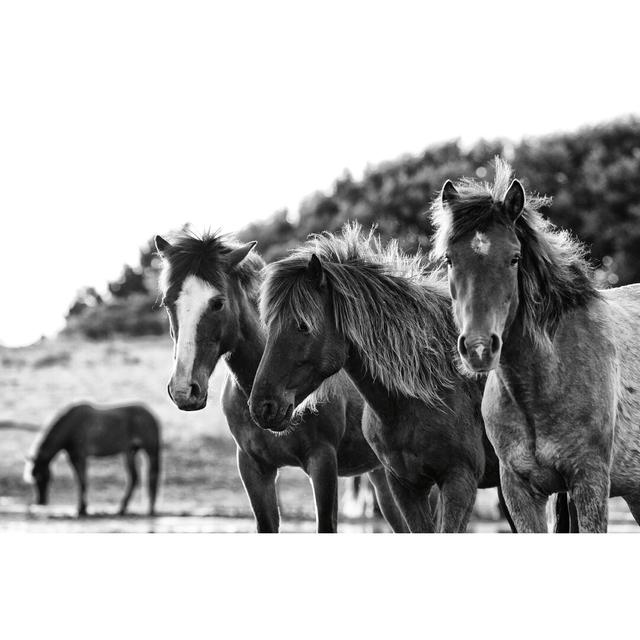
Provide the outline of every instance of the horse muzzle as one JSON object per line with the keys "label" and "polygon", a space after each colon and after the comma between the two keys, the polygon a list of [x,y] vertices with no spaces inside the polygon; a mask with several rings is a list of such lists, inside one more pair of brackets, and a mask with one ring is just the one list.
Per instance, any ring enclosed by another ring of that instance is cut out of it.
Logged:
{"label": "horse muzzle", "polygon": [[281,433],[289,427],[294,407],[292,402],[286,403],[279,403],[274,400],[268,399],[264,399],[258,402],[250,402],[249,408],[251,416],[255,423],[263,429]]}
{"label": "horse muzzle", "polygon": [[497,334],[493,333],[488,336],[473,334],[468,336],[463,334],[459,336],[458,343],[458,350],[460,355],[467,366],[473,371],[477,373],[485,373],[495,368],[499,361],[502,343],[500,338]]}
{"label": "horse muzzle", "polygon": [[187,411],[194,411],[203,409],[207,405],[208,392],[207,388],[193,381],[187,384],[175,385],[172,380],[168,385],[167,389],[169,397],[180,410]]}

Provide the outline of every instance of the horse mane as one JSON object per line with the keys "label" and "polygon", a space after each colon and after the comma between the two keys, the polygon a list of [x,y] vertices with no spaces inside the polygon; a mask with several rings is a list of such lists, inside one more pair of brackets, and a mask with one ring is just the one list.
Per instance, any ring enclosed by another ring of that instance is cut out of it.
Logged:
{"label": "horse mane", "polygon": [[535,340],[547,340],[557,326],[562,316],[572,309],[584,305],[600,295],[594,284],[592,268],[586,257],[586,248],[567,231],[558,228],[542,216],[540,209],[551,204],[551,198],[527,193],[523,212],[513,223],[504,210],[503,201],[513,178],[513,168],[499,156],[495,158],[495,176],[493,184],[465,178],[455,184],[459,195],[445,206],[438,196],[431,205],[431,219],[436,230],[433,243],[432,258],[441,259],[445,256],[448,244],[477,231],[483,232],[496,223],[514,230],[521,244],[521,261],[519,271],[519,312],[525,331]]}
{"label": "horse mane", "polygon": [[188,230],[172,237],[171,244],[164,251],[163,267],[160,279],[160,286],[163,296],[163,303],[167,300],[175,299],[185,278],[192,274],[221,290],[225,288],[226,277],[236,280],[242,289],[246,291],[251,301],[257,304],[262,276],[261,272],[265,264],[263,259],[253,250],[241,262],[229,271],[225,257],[240,244],[229,235],[218,232],[206,232],[200,235]]}
{"label": "horse mane", "polygon": [[315,284],[306,276],[309,260],[314,253],[322,263],[336,328],[358,351],[369,374],[392,393],[417,398],[432,405],[441,403],[441,389],[453,386],[456,375],[455,336],[446,281],[433,273],[427,273],[423,254],[408,256],[401,252],[395,240],[383,249],[380,239],[371,232],[365,234],[358,223],[345,225],[339,234],[325,233],[313,236],[302,246],[283,259],[267,267],[260,303],[262,320],[273,331],[279,331],[287,320],[307,323],[312,332],[317,331],[323,312]]}

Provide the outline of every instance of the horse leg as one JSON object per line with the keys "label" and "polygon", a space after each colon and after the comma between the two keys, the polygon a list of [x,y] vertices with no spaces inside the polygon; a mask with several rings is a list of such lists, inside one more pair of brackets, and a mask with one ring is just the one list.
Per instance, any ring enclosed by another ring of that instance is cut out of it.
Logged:
{"label": "horse leg", "polygon": [[71,464],[74,470],[78,484],[78,517],[85,516],[87,512],[86,494],[87,486],[87,469],[86,458],[85,456],[73,454],[69,456]]}
{"label": "horse leg", "polygon": [[500,480],[506,504],[518,532],[529,533],[542,533],[547,532],[546,511],[546,505],[548,497],[536,491],[518,475],[501,464],[500,469]]}
{"label": "horse leg", "polygon": [[315,500],[317,520],[317,533],[337,533],[338,497],[338,479],[337,456],[334,447],[323,447],[311,454],[307,464],[307,472],[310,477]]}
{"label": "horse leg", "polygon": [[569,494],[567,494],[568,507],[569,513],[569,533],[579,533],[579,527],[577,510],[574,502]]}
{"label": "horse leg", "polygon": [[592,533],[606,533],[608,521],[608,501],[610,486],[608,471],[604,470],[598,473],[593,473],[575,480],[571,483],[570,495],[577,511],[579,532]]}
{"label": "horse leg", "polygon": [[138,474],[136,462],[136,450],[130,450],[125,453],[125,458],[127,477],[127,483],[124,497],[123,497],[119,511],[119,515],[124,515],[131,497],[138,483]]}
{"label": "horse leg", "polygon": [[395,501],[400,510],[411,533],[434,533],[434,526],[428,499],[430,486],[420,490],[408,487],[387,470],[385,470],[386,478]]}
{"label": "horse leg", "polygon": [[148,483],[149,505],[149,515],[152,516],[155,514],[155,506],[157,494],[160,471],[160,447],[155,448],[147,451],[148,463]]}
{"label": "horse leg", "polygon": [[474,506],[477,492],[477,480],[474,474],[468,469],[460,469],[449,474],[440,487],[442,510],[442,521],[439,531],[443,533],[450,533],[465,532]]}
{"label": "horse leg", "polygon": [[505,501],[504,494],[500,483],[498,483],[497,492],[498,490],[498,497],[499,505],[503,515],[507,521],[510,527],[512,533],[517,533],[517,530]]}
{"label": "horse leg", "polygon": [[247,454],[237,447],[237,460],[238,470],[253,511],[259,533],[277,533],[279,529],[279,513],[275,482],[277,473],[277,467],[264,467],[258,464]]}
{"label": "horse leg", "polygon": [[391,528],[394,533],[408,533],[408,528],[400,511],[393,497],[387,481],[384,469],[380,467],[369,472],[368,476],[374,488],[377,501],[384,518]]}

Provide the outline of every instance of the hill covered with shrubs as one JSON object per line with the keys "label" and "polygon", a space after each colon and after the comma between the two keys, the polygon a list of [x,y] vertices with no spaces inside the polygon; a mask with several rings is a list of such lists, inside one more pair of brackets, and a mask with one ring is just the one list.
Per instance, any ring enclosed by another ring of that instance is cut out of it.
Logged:
{"label": "hill covered with shrubs", "polygon": [[[640,282],[640,117],[630,117],[576,131],[526,139],[516,144],[506,140],[480,141],[467,149],[457,140],[430,146],[421,155],[403,157],[367,169],[359,180],[347,173],[337,179],[329,193],[318,192],[309,196],[296,212],[280,211],[247,227],[238,234],[242,240],[258,240],[258,249],[268,261],[280,258],[312,233],[337,230],[347,221],[356,220],[366,227],[376,225],[383,238],[398,238],[405,251],[428,250],[432,229],[425,213],[431,200],[446,179],[464,176],[491,179],[493,157],[501,154],[510,162],[527,189],[553,197],[553,205],[546,213],[556,225],[570,229],[589,246],[601,286]],[[157,280],[160,264],[150,240],[141,250],[138,264],[124,266],[121,278],[107,285],[107,292],[101,295],[94,286],[82,289],[69,309],[66,331],[92,338],[102,338],[114,335],[143,335],[160,334],[166,332],[166,319],[157,304]]]}

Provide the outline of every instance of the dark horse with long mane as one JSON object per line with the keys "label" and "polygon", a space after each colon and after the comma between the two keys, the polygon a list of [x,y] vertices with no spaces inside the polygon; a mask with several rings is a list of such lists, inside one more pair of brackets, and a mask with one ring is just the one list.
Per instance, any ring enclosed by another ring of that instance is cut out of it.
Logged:
{"label": "dark horse with long mane", "polygon": [[226,380],[222,397],[222,406],[237,447],[238,469],[253,510],[259,532],[278,532],[280,519],[276,489],[277,469],[286,466],[300,467],[309,475],[313,488],[319,533],[337,531],[338,475],[349,476],[369,472],[382,512],[394,531],[405,531],[404,524],[391,495],[380,463],[362,435],[361,422],[363,402],[357,391],[347,380],[334,388],[328,402],[314,411],[309,410],[300,416],[298,426],[279,436],[259,428],[250,417],[247,403],[266,340],[258,312],[258,297],[264,263],[253,249],[255,243],[240,245],[218,235],[206,235],[201,238],[184,233],[171,244],[157,235],[156,246],[164,262],[162,282],[163,302],[170,318],[171,334],[174,340],[174,367],[168,387],[169,396],[181,410],[198,410],[206,405],[209,379],[219,359],[224,358],[231,374]]}
{"label": "dark horse with long mane", "polygon": [[384,251],[377,240],[356,225],[344,227],[341,235],[324,234],[314,238],[286,258],[269,266],[261,297],[261,316],[268,329],[267,343],[250,400],[252,415],[265,429],[285,430],[292,414],[320,389],[332,383],[334,375],[343,368],[367,401],[362,422],[365,437],[383,463],[392,492],[411,532],[429,532],[436,528],[427,497],[434,484],[440,488],[441,523],[437,528],[444,532],[465,531],[475,500],[478,487],[496,487],[499,481],[498,460],[484,432],[480,409],[483,384],[461,374],[456,367],[455,334],[446,283],[433,274],[426,274],[422,256],[405,257],[393,242]]}
{"label": "dark horse with long mane", "polygon": [[78,515],[86,515],[87,457],[105,457],[124,453],[126,462],[127,482],[119,513],[124,515],[130,499],[138,483],[138,473],[136,463],[136,455],[139,450],[144,450],[149,460],[148,475],[149,515],[154,514],[160,467],[161,445],[160,428],[158,422],[148,409],[140,405],[132,405],[104,408],[100,408],[87,404],[78,404],[67,409],[57,418],[36,442],[25,466],[24,480],[35,485],[38,504],[45,505],[48,501],[48,489],[51,476],[49,466],[54,457],[61,451],[65,451],[74,470],[79,489],[78,500]]}
{"label": "dark horse with long mane", "polygon": [[636,521],[640,519],[640,286],[635,285],[602,291],[596,290],[581,244],[543,219],[538,210],[549,200],[526,194],[520,182],[512,179],[512,169],[498,158],[493,185],[464,179],[455,186],[448,180],[432,209],[436,227],[435,254],[446,259],[455,315],[460,331],[457,348],[466,367],[474,373],[489,373],[482,408],[489,436],[501,460],[501,477],[506,500],[519,531],[546,531],[545,506],[550,493],[568,490],[576,507],[580,532],[606,532],[608,495],[624,497]]}

